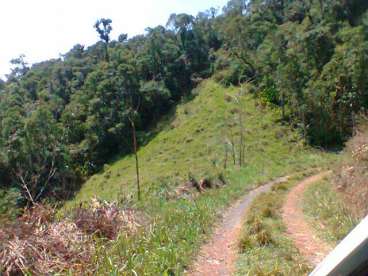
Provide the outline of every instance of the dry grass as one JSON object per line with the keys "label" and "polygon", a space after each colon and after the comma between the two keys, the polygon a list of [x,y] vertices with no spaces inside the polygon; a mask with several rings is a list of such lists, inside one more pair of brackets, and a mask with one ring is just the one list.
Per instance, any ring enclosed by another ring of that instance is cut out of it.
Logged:
{"label": "dry grass", "polygon": [[116,239],[119,233],[129,235],[135,232],[139,226],[136,219],[136,213],[132,210],[121,210],[114,204],[99,201],[95,199],[85,208],[81,207],[73,211],[71,217],[60,221],[55,220],[55,210],[41,205],[37,205],[27,211],[15,222],[4,227],[0,232],[0,274],[9,275],[49,275],[73,271],[74,275],[94,274],[95,267],[92,261],[95,253],[95,236],[102,237],[112,240]]}
{"label": "dry grass", "polygon": [[361,127],[357,134],[347,144],[345,156],[344,160],[341,166],[336,170],[334,182],[335,182],[337,190],[343,195],[344,200],[351,211],[356,217],[361,218],[365,216],[368,212],[368,176],[368,127]]}
{"label": "dry grass", "polygon": [[[132,209],[121,210],[115,203],[109,203],[105,201],[101,201],[94,197],[89,205],[86,207],[80,207],[73,211],[73,219],[78,228],[82,230],[85,234],[92,235],[96,235],[101,238],[106,238],[110,240],[115,240],[120,232],[129,235],[135,233],[143,221],[138,222],[136,212]],[[143,218],[142,214],[139,218]]]}
{"label": "dry grass", "polygon": [[0,254],[0,263],[1,271],[6,275],[19,275],[24,274],[41,275],[45,275],[57,273],[70,269],[77,271],[82,272],[81,268],[90,260],[93,249],[93,244],[90,238],[83,233],[72,221],[54,222],[54,210],[40,205],[36,205],[31,209],[26,211],[22,217],[16,222],[3,228],[1,237]]}

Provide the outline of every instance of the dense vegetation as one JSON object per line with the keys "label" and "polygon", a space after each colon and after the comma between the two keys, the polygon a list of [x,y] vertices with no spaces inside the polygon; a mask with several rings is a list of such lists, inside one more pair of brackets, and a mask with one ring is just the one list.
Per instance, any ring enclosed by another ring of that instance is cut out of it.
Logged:
{"label": "dense vegetation", "polygon": [[361,0],[344,1],[340,0],[319,1],[279,0],[231,0],[220,15],[214,8],[195,17],[185,14],[172,14],[166,27],[148,28],[145,34],[128,39],[123,33],[116,42],[110,39],[112,24],[110,19],[100,19],[95,26],[100,41],[88,48],[78,44],[61,58],[47,61],[28,67],[23,56],[13,60],[14,67],[6,82],[0,84],[0,185],[17,189],[24,202],[34,202],[51,195],[60,198],[77,188],[80,179],[96,171],[117,153],[125,154],[134,151],[133,129],[137,128],[139,145],[147,142],[146,131],[176,104],[189,95],[192,88],[203,79],[212,75],[224,85],[248,83],[250,92],[260,97],[263,101],[280,106],[284,120],[300,128],[306,140],[316,145],[328,146],[341,144],[354,130],[357,114],[368,105],[368,81],[366,77],[368,62],[368,2]]}

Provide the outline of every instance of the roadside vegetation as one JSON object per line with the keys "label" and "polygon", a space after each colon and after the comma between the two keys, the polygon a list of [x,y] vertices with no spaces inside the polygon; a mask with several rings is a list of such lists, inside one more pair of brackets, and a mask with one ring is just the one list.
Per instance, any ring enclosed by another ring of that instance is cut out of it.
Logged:
{"label": "roadside vegetation", "polygon": [[367,176],[368,166],[368,121],[366,116],[359,119],[359,125],[356,129],[355,136],[349,140],[342,156],[342,159],[335,171],[335,177],[333,178],[334,188],[342,198],[346,206],[354,217],[361,219],[365,217],[368,213],[368,200],[367,202],[368,194]]}
{"label": "roadside vegetation", "polygon": [[357,225],[358,221],[351,213],[343,201],[342,197],[343,196],[336,191],[331,178],[313,184],[305,191],[303,202],[303,212],[306,214],[310,224],[322,238],[334,246],[340,241]]}
{"label": "roadside vegetation", "polygon": [[368,157],[367,118],[361,117],[354,137],[347,142],[345,150],[339,155],[339,161],[335,167],[332,177],[313,185],[306,191],[304,201],[304,210],[310,221],[322,238],[334,244],[342,240],[359,222],[363,218],[367,215],[368,209],[367,199],[368,191],[366,176]]}
{"label": "roadside vegetation", "polygon": [[339,157],[339,161],[335,167],[332,177],[313,185],[306,191],[304,201],[304,210],[310,221],[322,238],[334,244],[340,241],[358,224],[361,219],[367,215],[368,207],[366,200],[368,191],[366,182],[367,160],[367,143],[368,145],[367,118],[361,117],[357,126],[355,136],[347,142],[345,150]]}

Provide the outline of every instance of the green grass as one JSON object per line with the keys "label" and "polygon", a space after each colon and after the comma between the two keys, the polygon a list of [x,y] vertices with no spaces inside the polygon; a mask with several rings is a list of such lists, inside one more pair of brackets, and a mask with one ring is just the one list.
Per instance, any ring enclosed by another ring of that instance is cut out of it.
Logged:
{"label": "green grass", "polygon": [[[90,178],[73,200],[66,203],[64,210],[69,209],[94,196],[110,201],[115,200],[134,208],[144,211],[150,222],[140,233],[132,237],[122,237],[110,244],[103,244],[99,247],[95,262],[100,274],[111,273],[133,275],[167,275],[180,274],[187,268],[202,242],[209,236],[218,216],[229,204],[252,188],[261,183],[277,177],[325,164],[335,156],[316,151],[304,146],[297,132],[279,123],[280,111],[267,107],[257,106],[255,99],[248,95],[241,98],[241,107],[232,100],[239,88],[225,88],[209,80],[202,83],[194,92],[196,96],[193,100],[178,106],[173,116],[162,121],[159,132],[143,147],[139,150],[139,155],[142,179],[143,199],[140,203],[136,201],[135,176],[134,160],[132,156],[127,156],[116,162],[105,166],[104,171]],[[187,181],[189,172],[197,178],[213,176],[222,172],[229,183],[224,188],[211,190],[199,196],[194,200],[185,199],[169,200],[167,196],[178,186]],[[224,142],[231,131],[238,142],[239,138],[239,126],[235,123],[238,109],[242,108],[245,114],[245,167],[230,166],[223,171],[224,151]]]}
{"label": "green grass", "polygon": [[312,185],[307,189],[303,199],[303,210],[311,224],[322,238],[331,243],[336,244],[344,238],[357,224],[358,220],[354,218],[344,204],[338,193],[331,186],[330,180],[326,179]]}
{"label": "green grass", "polygon": [[244,226],[242,237],[239,245],[240,255],[237,264],[237,275],[306,275],[311,268],[307,264],[300,255],[290,239],[286,235],[286,230],[281,217],[281,210],[284,199],[290,187],[294,185],[301,178],[299,176],[292,179],[287,183],[279,184],[274,187],[271,192],[264,193],[255,200],[250,209],[249,214]]}

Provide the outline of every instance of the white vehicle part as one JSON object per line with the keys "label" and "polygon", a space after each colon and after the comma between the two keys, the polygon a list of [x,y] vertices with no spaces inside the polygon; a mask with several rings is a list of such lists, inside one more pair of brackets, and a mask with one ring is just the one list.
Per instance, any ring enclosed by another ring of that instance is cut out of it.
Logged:
{"label": "white vehicle part", "polygon": [[358,226],[351,231],[347,237],[343,239],[341,243],[320,263],[310,275],[311,276],[343,276],[352,275],[357,276],[368,275],[368,216],[363,219],[363,220]]}

